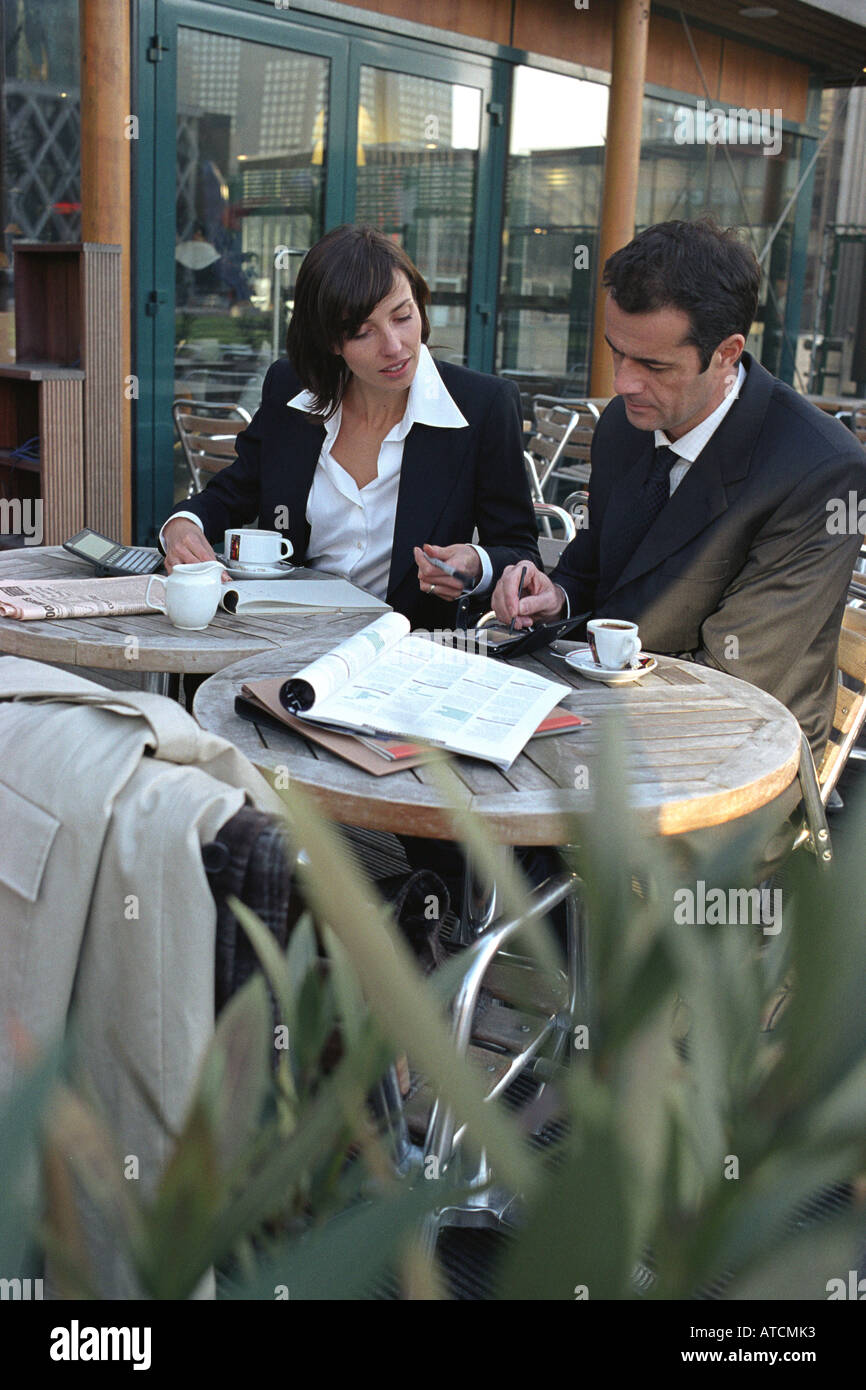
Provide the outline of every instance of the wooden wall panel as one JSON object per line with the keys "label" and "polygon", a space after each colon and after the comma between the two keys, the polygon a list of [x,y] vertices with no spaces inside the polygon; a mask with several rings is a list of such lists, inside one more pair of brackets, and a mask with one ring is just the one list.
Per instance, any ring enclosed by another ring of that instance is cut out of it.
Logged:
{"label": "wooden wall panel", "polygon": [[[420,14],[416,0],[350,0],[355,6],[381,15],[425,22],[453,33],[461,33],[610,72],[614,0],[591,0],[588,9],[576,11],[573,0],[513,0],[513,29],[511,24],[512,0],[441,0]],[[712,99],[728,105],[782,108],[785,119],[797,122],[805,120],[808,89],[808,67],[794,60],[723,37],[692,24],[691,33]],[[702,97],[706,96],[681,22],[653,12],[650,26],[646,82]]]}
{"label": "wooden wall panel", "polygon": [[83,380],[46,377],[40,384],[41,487],[44,504],[44,545],[59,545],[84,526],[84,477]]}
{"label": "wooden wall panel", "polygon": [[425,24],[505,45],[510,44],[511,10],[510,0],[437,0],[429,5],[420,6],[416,0],[348,0],[354,7],[371,11],[384,17],[388,16]]}
{"label": "wooden wall panel", "polygon": [[[703,86],[681,22],[653,13],[651,17],[647,60],[646,81],[678,91],[704,96]],[[691,31],[699,61],[711,93],[716,95],[722,63],[723,39],[718,35],[692,27]]]}
{"label": "wooden wall panel", "polygon": [[83,313],[82,363],[85,373],[84,396],[85,479],[85,525],[113,537],[124,535],[123,409],[125,400],[123,362],[123,286],[121,246],[85,243],[82,248],[81,272]]}
{"label": "wooden wall panel", "polygon": [[745,45],[726,40],[724,46],[719,97],[726,105],[753,107],[781,108],[785,120],[803,123],[806,119],[809,71],[807,67],[777,54],[751,49]]}
{"label": "wooden wall panel", "polygon": [[611,65],[613,10],[612,0],[590,0],[588,9],[576,10],[572,0],[515,0],[513,42],[515,47],[558,58],[564,61],[584,64],[609,72]]}

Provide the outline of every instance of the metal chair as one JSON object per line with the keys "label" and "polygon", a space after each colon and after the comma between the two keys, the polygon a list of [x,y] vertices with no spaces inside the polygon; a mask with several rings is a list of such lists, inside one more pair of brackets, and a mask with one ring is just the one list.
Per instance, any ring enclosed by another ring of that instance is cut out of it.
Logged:
{"label": "metal chair", "polygon": [[794,842],[794,849],[806,843],[816,854],[820,865],[827,868],[832,861],[832,848],[825,809],[850,757],[856,756],[855,744],[866,722],[866,612],[850,605],[845,608],[838,650],[839,681],[831,734],[820,767],[816,770],[807,740],[803,737],[799,778],[804,801],[805,823]]}
{"label": "metal chair", "polygon": [[588,516],[589,498],[589,492],[585,487],[569,493],[559,505],[571,515],[575,523],[576,529],[587,529],[589,522]]}
{"label": "metal chair", "polygon": [[[452,1029],[457,1052],[489,1076],[488,1101],[501,1094],[521,1075],[532,1080],[534,1093],[524,1108],[540,1098],[556,1066],[567,1058],[578,1012],[586,1003],[586,945],[580,897],[581,881],[574,873],[561,873],[546,881],[532,894],[530,917],[542,918],[563,902],[566,907],[567,964],[554,978],[545,977],[532,962],[507,950],[529,918],[515,918],[489,926],[462,951],[465,969],[452,1003]],[[510,1217],[519,1196],[496,1185],[483,1151],[471,1161],[466,1153],[465,1130],[451,1108],[440,1103],[429,1086],[421,1085],[394,1113],[395,1089],[391,1085],[391,1136],[404,1165],[414,1163],[438,1174],[451,1164],[460,1164],[460,1178],[469,1195],[457,1206],[442,1207],[427,1225],[426,1238],[431,1247],[443,1226],[494,1226]]]}
{"label": "metal chair", "polygon": [[559,399],[555,397],[538,395],[533,398],[533,432],[525,452],[526,463],[534,499],[538,501],[549,500],[546,490],[551,479],[564,479],[572,485],[588,483],[592,436],[599,417],[598,409],[588,401]]}
{"label": "metal chair", "polygon": [[201,491],[207,482],[207,476],[216,473],[231,463],[235,455],[235,441],[238,433],[252,421],[248,411],[235,403],[179,400],[172,405],[172,414],[191,479],[188,496]]}
{"label": "metal chair", "polygon": [[[536,518],[539,523],[539,550],[545,571],[549,571],[555,567],[564,548],[576,536],[577,530],[576,521],[570,511],[554,504],[535,501],[533,505]],[[563,536],[559,541],[548,534],[542,534],[542,528],[549,533],[551,520],[555,520],[562,528]]]}

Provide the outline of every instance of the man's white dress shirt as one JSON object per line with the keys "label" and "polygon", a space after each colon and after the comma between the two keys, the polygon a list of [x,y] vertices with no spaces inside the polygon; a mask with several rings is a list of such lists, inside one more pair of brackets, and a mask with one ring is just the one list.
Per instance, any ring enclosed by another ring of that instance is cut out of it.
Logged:
{"label": "man's white dress shirt", "polygon": [[[663,430],[654,429],[654,447],[666,446],[680,456],[680,461],[671,468],[669,486],[669,496],[673,495],[688,471],[720,425],[737,398],[746,377],[745,368],[740,360],[736,382],[728,394],[713,412],[677,440],[671,441]],[[563,611],[565,617],[571,616],[569,600],[563,589],[557,585],[564,600]]]}

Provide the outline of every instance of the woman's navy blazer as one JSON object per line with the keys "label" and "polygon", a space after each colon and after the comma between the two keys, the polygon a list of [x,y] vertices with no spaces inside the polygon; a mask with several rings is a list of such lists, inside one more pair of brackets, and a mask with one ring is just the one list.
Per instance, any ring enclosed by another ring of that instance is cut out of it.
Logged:
{"label": "woman's navy blazer", "polygon": [[[477,528],[478,542],[489,552],[494,584],[506,566],[528,558],[540,566],[534,514],[525,471],[519,394],[513,382],[436,360],[436,369],[469,426],[454,429],[414,424],[404,443],[387,598],[416,627],[452,627],[456,606],[420,591],[412,548],[428,542],[441,546],[471,541]],[[221,542],[225,529],[258,519],[261,527],[278,529],[292,541],[294,562],[304,563],[310,531],[306,518],[307,501],[325,434],[321,421],[288,404],[302,388],[287,358],[273,364],[265,377],[261,404],[248,428],[238,435],[236,460],[212,479],[204,491],[173,509],[196,513],[210,542]]]}

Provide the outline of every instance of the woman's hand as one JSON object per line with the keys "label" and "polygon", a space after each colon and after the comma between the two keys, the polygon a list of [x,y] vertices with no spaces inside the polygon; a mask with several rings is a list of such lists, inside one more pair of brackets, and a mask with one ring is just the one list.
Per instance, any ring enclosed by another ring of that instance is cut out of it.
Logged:
{"label": "woman's hand", "polygon": [[[175,565],[185,563],[196,563],[216,560],[215,553],[200,527],[187,518],[179,517],[166,525],[163,531],[163,542],[166,548],[165,563],[166,572],[170,574]],[[222,580],[227,580],[228,576],[224,570]]]}
{"label": "woman's hand", "polygon": [[[509,624],[514,619],[516,629],[530,628],[536,620],[551,621],[559,616],[565,600],[564,592],[530,561],[506,567],[494,591],[492,602],[499,622]],[[521,576],[525,568],[526,572],[519,604],[517,598]]]}
{"label": "woman's hand", "polygon": [[[424,593],[428,592],[445,601],[456,601],[466,589],[470,588],[480,580],[482,572],[481,559],[473,546],[468,544],[458,544],[442,547],[425,543],[423,549],[415,547],[414,554],[418,568],[419,587]],[[428,556],[435,556],[471,578],[472,584],[464,586],[462,581],[446,573],[430,563]]]}

